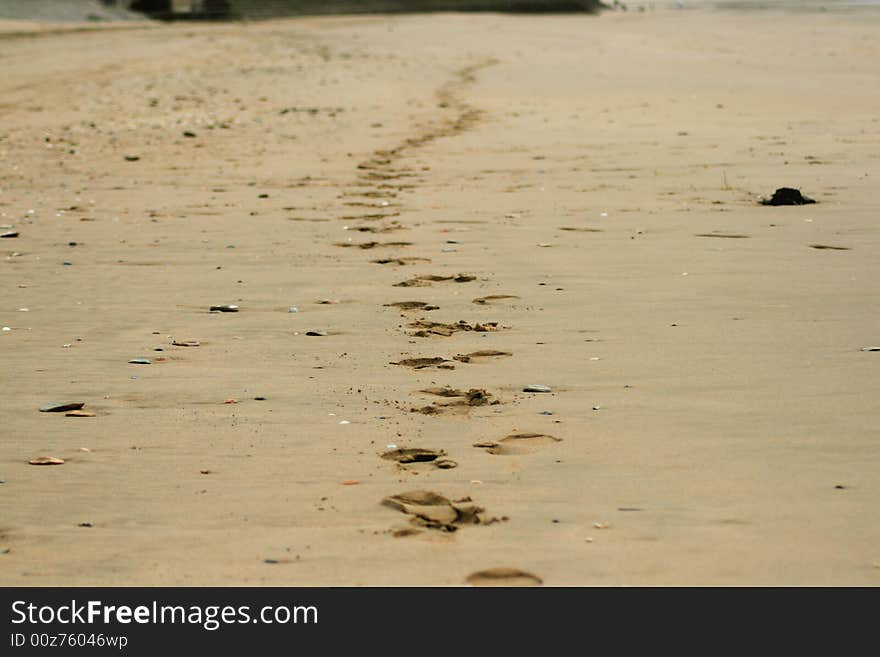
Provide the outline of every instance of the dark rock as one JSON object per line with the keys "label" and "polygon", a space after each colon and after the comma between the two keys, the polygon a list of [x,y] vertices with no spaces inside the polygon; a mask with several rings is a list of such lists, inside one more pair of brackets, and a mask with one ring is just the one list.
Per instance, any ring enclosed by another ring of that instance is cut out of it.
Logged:
{"label": "dark rock", "polygon": [[772,206],[797,205],[814,204],[816,201],[801,194],[800,190],[792,188],[783,187],[776,190],[770,199],[763,199],[759,202],[763,205]]}

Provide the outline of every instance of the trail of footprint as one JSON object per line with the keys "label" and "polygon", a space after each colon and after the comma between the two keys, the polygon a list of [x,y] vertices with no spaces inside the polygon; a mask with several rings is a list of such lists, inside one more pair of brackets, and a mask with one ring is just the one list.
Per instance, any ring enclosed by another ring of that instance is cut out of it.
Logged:
{"label": "trail of footprint", "polygon": [[528,572],[517,569],[505,567],[497,567],[473,573],[466,578],[466,583],[476,586],[511,587],[540,586],[544,583],[540,578]]}
{"label": "trail of footprint", "polygon": [[533,453],[561,441],[561,439],[549,435],[537,433],[517,433],[511,434],[497,442],[487,441],[475,443],[474,447],[485,449],[489,454],[498,455],[515,455]]}

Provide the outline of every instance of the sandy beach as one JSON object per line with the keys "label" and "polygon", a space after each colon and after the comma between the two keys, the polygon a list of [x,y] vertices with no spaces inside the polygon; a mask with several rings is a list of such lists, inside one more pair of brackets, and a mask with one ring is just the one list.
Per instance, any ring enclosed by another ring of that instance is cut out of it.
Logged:
{"label": "sandy beach", "polygon": [[[475,584],[614,585],[879,585],[880,581],[880,412],[880,228],[876,217],[880,150],[880,10],[798,12],[662,8],[591,15],[446,14],[322,17],[228,24],[116,24],[98,29],[0,23],[0,360],[0,586],[110,585],[455,586]],[[817,204],[774,207],[759,204],[779,187],[796,187]],[[82,404],[83,418],[38,409],[65,403]],[[31,465],[42,456],[63,464]]]}

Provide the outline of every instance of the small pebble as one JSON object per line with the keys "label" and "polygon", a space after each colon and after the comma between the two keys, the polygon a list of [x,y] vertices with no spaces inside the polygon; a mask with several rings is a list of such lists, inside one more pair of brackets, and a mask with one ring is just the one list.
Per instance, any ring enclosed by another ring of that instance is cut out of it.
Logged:
{"label": "small pebble", "polygon": [[531,384],[524,387],[523,390],[524,392],[543,393],[548,393],[552,392],[552,388],[548,386],[540,384]]}
{"label": "small pebble", "polygon": [[306,332],[306,336],[312,336],[323,337],[328,335],[329,334],[325,331],[316,331],[312,330],[314,331],[308,331]]}
{"label": "small pebble", "polygon": [[298,307],[294,306],[292,306],[288,308],[288,313],[297,313],[299,312]]}
{"label": "small pebble", "polygon": [[880,346],[867,346],[869,347],[865,347],[861,348],[861,351],[870,352],[880,352]]}
{"label": "small pebble", "polygon": [[147,365],[151,364],[151,360],[144,358],[136,358],[128,361],[129,364],[136,364]]}
{"label": "small pebble", "polygon": [[263,396],[257,396],[253,398],[255,399],[253,400],[260,401],[265,401],[267,398]]}
{"label": "small pebble", "polygon": [[236,305],[217,305],[210,307],[210,312],[238,312],[240,308]]}
{"label": "small pebble", "polygon": [[542,411],[538,413],[540,414],[538,415],[552,416],[553,414],[553,412],[547,411]]}

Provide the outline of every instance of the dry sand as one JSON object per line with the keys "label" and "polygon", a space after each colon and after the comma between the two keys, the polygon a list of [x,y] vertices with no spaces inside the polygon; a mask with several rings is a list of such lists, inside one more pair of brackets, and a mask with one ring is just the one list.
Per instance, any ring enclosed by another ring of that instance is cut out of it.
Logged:
{"label": "dry sand", "polygon": [[[319,18],[241,25],[177,25],[0,39],[0,222],[20,235],[1,239],[0,370],[0,585],[460,585],[479,582],[558,585],[877,585],[880,581],[880,464],[877,443],[880,354],[861,349],[880,343],[877,195],[880,14],[693,11],[574,16],[443,15]],[[420,511],[441,527],[421,527],[382,499],[415,490],[475,502]],[[379,458],[389,445],[443,450],[458,467],[446,469]],[[418,392],[441,387],[487,390],[499,403],[418,412],[409,409],[464,400]],[[763,208],[756,201],[781,186],[798,187],[818,205]],[[415,337],[417,321],[498,325],[495,330]],[[96,418],[37,411],[50,401],[80,401]],[[455,369],[415,369],[390,363],[416,357],[443,357]],[[461,274],[476,280],[394,287],[417,276]],[[440,308],[403,311],[384,304],[419,300]],[[513,356],[453,360],[480,349],[510,352]],[[411,242],[364,249],[336,246],[348,242]],[[62,466],[29,465],[38,455],[66,459]],[[552,394],[521,392],[534,383],[552,386]],[[239,313],[208,313],[219,304],[237,304]]]}

